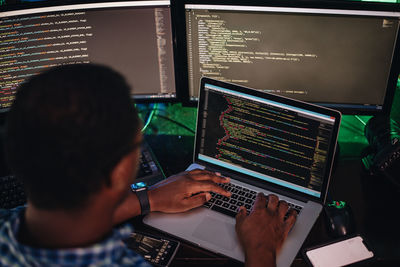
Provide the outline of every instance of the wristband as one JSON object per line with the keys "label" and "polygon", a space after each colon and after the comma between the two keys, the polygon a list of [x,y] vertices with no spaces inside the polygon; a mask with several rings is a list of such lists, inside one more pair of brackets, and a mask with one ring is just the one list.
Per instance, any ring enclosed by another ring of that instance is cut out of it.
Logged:
{"label": "wristband", "polygon": [[131,187],[133,193],[134,192],[138,198],[141,208],[141,215],[147,215],[149,212],[150,214],[150,203],[149,203],[147,187],[145,186],[140,187],[138,188],[134,183]]}

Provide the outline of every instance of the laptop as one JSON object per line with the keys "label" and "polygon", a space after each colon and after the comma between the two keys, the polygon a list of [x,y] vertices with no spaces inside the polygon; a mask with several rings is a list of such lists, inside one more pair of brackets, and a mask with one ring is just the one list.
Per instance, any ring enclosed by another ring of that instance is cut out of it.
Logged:
{"label": "laptop", "polygon": [[340,112],[319,106],[208,78],[203,77],[201,81],[194,155],[194,162],[186,170],[203,169],[219,172],[223,175],[231,178],[230,184],[222,186],[234,193],[229,199],[213,192],[213,198],[203,206],[183,213],[175,214],[151,213],[142,220],[145,224],[188,241],[201,247],[243,262],[244,254],[235,234],[235,216],[237,212],[237,204],[250,208],[257,192],[262,192],[266,195],[273,193],[299,211],[297,219],[277,257],[277,266],[290,266],[320,213],[326,198],[341,118]]}

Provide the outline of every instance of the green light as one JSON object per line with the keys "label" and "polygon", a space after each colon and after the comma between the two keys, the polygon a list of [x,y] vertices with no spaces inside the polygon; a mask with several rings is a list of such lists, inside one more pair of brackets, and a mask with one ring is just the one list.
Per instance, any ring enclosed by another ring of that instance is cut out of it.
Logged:
{"label": "green light", "polygon": [[329,203],[328,204],[329,207],[334,207],[340,209],[344,208],[346,206],[346,202],[342,201],[332,201]]}
{"label": "green light", "polygon": [[360,1],[367,2],[378,2],[393,3],[397,3],[398,0],[362,0]]}

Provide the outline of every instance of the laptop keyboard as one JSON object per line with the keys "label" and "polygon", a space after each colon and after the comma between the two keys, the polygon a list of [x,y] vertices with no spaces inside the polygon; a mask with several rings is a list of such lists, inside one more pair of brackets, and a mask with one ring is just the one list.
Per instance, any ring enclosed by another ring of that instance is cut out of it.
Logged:
{"label": "laptop keyboard", "polygon": [[[231,192],[232,194],[230,198],[213,192],[211,192],[212,198],[207,202],[203,206],[210,209],[224,214],[235,218],[240,206],[245,206],[248,214],[252,208],[256,198],[257,192],[247,188],[237,185],[230,183],[224,184],[218,184],[224,189]],[[301,212],[302,207],[289,202],[287,202],[290,208],[294,209],[298,214]]]}

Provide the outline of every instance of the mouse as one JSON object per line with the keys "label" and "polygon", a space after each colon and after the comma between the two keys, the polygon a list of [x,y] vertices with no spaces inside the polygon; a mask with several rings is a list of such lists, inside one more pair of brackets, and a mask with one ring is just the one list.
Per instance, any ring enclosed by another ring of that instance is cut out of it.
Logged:
{"label": "mouse", "polygon": [[327,227],[328,229],[328,234],[332,237],[341,237],[355,233],[355,224],[351,208],[347,202],[341,201],[332,201],[324,206]]}

